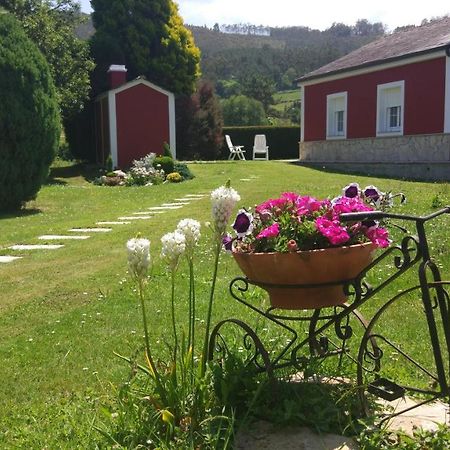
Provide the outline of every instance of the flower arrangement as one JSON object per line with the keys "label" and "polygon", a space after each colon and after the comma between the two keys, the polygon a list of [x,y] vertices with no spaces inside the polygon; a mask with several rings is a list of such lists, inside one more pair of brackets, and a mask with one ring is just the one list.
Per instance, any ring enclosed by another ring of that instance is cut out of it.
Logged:
{"label": "flower arrangement", "polygon": [[[242,253],[292,252],[346,246],[370,242],[377,248],[387,247],[390,243],[388,231],[377,222],[372,220],[344,222],[339,218],[342,213],[362,212],[386,208],[392,206],[394,195],[382,192],[374,186],[367,186],[362,190],[357,183],[351,183],[343,189],[342,195],[332,199],[319,199],[306,195],[302,195],[292,192],[283,192],[279,198],[267,200],[255,207],[253,212],[249,209],[240,209],[232,226],[236,234],[235,238],[228,234],[223,237],[223,244],[226,250]],[[401,196],[403,203],[404,199],[403,194],[396,194]]]}

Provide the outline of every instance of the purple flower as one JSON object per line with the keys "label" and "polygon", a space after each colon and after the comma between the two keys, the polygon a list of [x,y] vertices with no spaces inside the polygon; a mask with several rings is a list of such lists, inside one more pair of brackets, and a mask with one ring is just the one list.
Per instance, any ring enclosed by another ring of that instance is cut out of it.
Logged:
{"label": "purple flower", "polygon": [[350,184],[343,188],[343,195],[344,197],[353,198],[358,197],[360,193],[360,188],[358,183],[350,183]]}
{"label": "purple flower", "polygon": [[256,237],[258,239],[274,237],[278,236],[279,232],[279,225],[278,223],[274,223],[274,224],[262,230]]}
{"label": "purple flower", "polygon": [[240,209],[237,215],[234,223],[232,227],[236,232],[238,238],[241,238],[251,233],[253,229],[253,217],[251,213],[249,213],[244,209]]}
{"label": "purple flower", "polygon": [[375,204],[379,200],[382,195],[382,194],[378,189],[378,188],[372,185],[371,185],[364,188],[363,193],[366,198],[375,202]]}
{"label": "purple flower", "polygon": [[234,239],[229,234],[225,234],[222,239],[222,243],[224,248],[227,252],[232,252],[232,248]]}

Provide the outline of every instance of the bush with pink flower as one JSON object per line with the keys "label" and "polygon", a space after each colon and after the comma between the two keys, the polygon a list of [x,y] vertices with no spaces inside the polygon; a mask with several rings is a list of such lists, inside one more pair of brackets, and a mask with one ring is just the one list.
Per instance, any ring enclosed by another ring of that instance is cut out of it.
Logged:
{"label": "bush with pink flower", "polygon": [[[256,206],[253,211],[246,209],[240,209],[233,225],[236,236],[226,235],[223,240],[224,248],[238,252],[256,253],[263,252],[289,252],[346,246],[368,242],[372,242],[375,247],[380,248],[387,247],[390,243],[388,231],[377,221],[370,220],[347,222],[342,221],[340,215],[344,213],[362,212],[383,209],[392,206],[392,201],[395,196],[389,193],[384,193],[374,186],[367,186],[362,190],[356,182],[345,187],[341,196],[331,199],[317,199],[313,197],[292,192],[283,192],[279,198],[269,199]],[[404,197],[401,193],[401,198],[403,203]]]}

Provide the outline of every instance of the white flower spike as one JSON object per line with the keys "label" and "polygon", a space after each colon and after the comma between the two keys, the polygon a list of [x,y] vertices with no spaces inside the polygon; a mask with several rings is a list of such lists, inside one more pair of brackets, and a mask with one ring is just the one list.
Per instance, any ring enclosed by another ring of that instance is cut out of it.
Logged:
{"label": "white flower spike", "polygon": [[240,196],[227,182],[227,186],[222,186],[211,192],[212,212],[214,223],[214,227],[217,233],[221,236],[224,234],[231,215],[236,203],[240,201]]}
{"label": "white flower spike", "polygon": [[146,275],[150,264],[150,240],[143,238],[135,238],[128,240],[127,244],[128,262],[129,268],[133,276],[143,279]]}

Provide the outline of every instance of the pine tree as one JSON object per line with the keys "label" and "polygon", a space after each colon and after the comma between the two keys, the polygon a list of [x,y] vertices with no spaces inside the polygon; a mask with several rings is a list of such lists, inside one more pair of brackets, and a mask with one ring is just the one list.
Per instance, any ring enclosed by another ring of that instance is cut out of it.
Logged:
{"label": "pine tree", "polygon": [[93,20],[96,32],[92,39],[92,50],[97,66],[94,82],[94,92],[98,93],[106,88],[104,81],[107,68],[110,64],[125,64],[128,70],[128,77],[133,78],[143,75],[150,81],[177,94],[188,95],[192,93],[200,73],[199,65],[200,57],[199,49],[195,46],[191,32],[184,26],[176,5],[172,0],[92,0]]}

